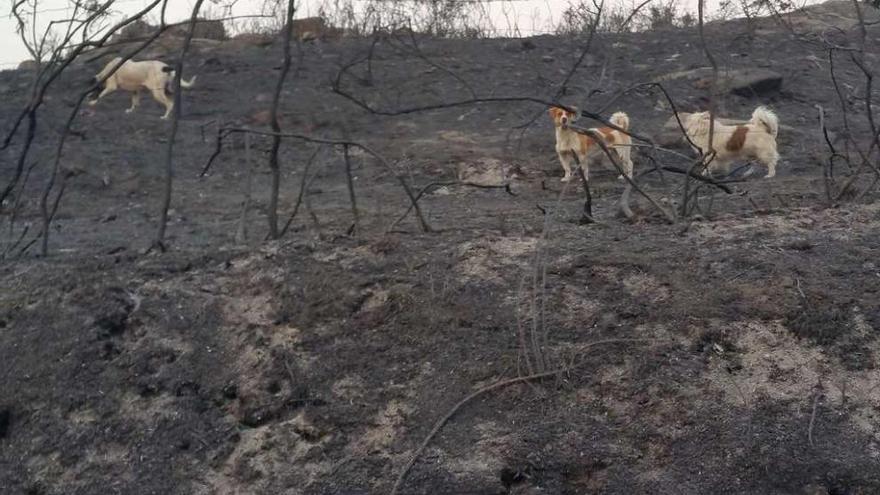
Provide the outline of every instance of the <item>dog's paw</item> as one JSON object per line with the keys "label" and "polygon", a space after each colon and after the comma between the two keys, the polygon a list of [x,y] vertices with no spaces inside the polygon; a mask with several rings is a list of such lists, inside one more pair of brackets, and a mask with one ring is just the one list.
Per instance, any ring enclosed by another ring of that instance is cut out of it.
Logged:
{"label": "dog's paw", "polygon": [[131,108],[129,108],[125,110],[125,113],[128,114],[132,113],[135,110]]}
{"label": "dog's paw", "polygon": [[772,173],[768,173],[763,177],[766,179],[773,178],[775,177],[775,173],[771,174]]}
{"label": "dog's paw", "polygon": [[561,178],[560,182],[569,182],[571,179],[570,175],[565,177]]}
{"label": "dog's paw", "polygon": [[89,102],[88,100],[88,105],[91,106],[95,106],[97,104],[97,100],[90,100]]}

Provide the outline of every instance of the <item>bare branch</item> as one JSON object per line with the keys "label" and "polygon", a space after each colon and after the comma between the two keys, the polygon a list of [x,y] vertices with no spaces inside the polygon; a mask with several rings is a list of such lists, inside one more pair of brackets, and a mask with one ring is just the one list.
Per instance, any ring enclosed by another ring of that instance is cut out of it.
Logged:
{"label": "bare branch", "polygon": [[218,143],[215,151],[201,172],[203,176],[209,169],[222,148],[222,138],[232,133],[249,133],[258,135],[269,136],[277,135],[283,138],[291,138],[319,144],[355,147],[361,149],[373,157],[388,171],[393,174],[406,193],[415,212],[422,231],[427,233],[432,230],[426,221],[411,188],[402,175],[396,172],[389,162],[380,154],[365,144],[354,141],[315,137],[297,133],[277,133],[244,127],[225,127],[218,131]]}
{"label": "bare branch", "polygon": [[[188,30],[182,44],[179,57],[175,65],[175,72],[173,82],[173,103],[171,119],[171,128],[165,152],[165,172],[162,203],[160,205],[160,216],[154,246],[164,252],[166,248],[165,243],[165,235],[167,224],[168,212],[171,201],[173,182],[173,150],[179,125],[181,110],[181,96],[182,90],[181,85],[183,65],[192,40],[198,15],[204,0],[196,0],[191,16]],[[163,3],[163,15],[165,5]]]}

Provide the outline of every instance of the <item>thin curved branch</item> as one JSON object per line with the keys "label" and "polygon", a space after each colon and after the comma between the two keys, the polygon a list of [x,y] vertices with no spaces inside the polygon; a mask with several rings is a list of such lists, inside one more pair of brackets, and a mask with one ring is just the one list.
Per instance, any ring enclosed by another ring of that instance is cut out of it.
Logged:
{"label": "thin curved branch", "polygon": [[[452,186],[458,185],[462,186],[466,186],[483,189],[504,189],[510,196],[517,196],[517,194],[511,191],[509,184],[499,185],[490,185],[478,184],[470,182],[455,181],[439,182],[440,181],[430,183],[423,187],[417,194],[415,198],[416,202],[417,202],[431,189],[435,187]],[[388,227],[388,230],[392,230],[395,226],[405,219],[413,209],[413,205],[410,205],[407,210]]]}
{"label": "thin curved branch", "polygon": [[[361,149],[373,157],[388,171],[395,177],[406,193],[416,214],[422,232],[432,232],[431,228],[425,219],[416,199],[411,187],[403,176],[395,171],[393,166],[380,154],[368,145],[355,141],[343,139],[336,139],[316,137],[303,134],[290,132],[278,133],[245,127],[223,127],[222,131],[224,136],[233,133],[247,133],[266,136],[278,136],[284,138],[290,138],[318,144],[345,146],[355,147]],[[210,162],[203,169],[202,174],[206,173],[210,167]]]}
{"label": "thin curved branch", "polygon": [[616,156],[611,151],[606,144],[603,137],[596,131],[591,129],[587,129],[573,125],[567,127],[576,132],[588,136],[597,144],[616,169],[621,174],[631,187],[646,199],[671,223],[675,223],[676,219],[674,215],[667,210],[648,194],[631,178],[626,174],[621,166],[618,162]]}
{"label": "thin curved branch", "polygon": [[[416,449],[413,455],[399,474],[391,490],[389,495],[397,495],[402,487],[410,471],[425,449],[436,436],[447,422],[461,409],[470,402],[479,397],[493,391],[512,385],[545,379],[572,372],[585,365],[587,361],[585,359],[571,365],[544,372],[499,381],[493,384],[479,389],[468,395],[457,403],[442,417],[435,424],[430,432]],[[589,343],[584,346],[584,351],[600,345],[630,342],[652,342],[656,339],[608,339]]]}

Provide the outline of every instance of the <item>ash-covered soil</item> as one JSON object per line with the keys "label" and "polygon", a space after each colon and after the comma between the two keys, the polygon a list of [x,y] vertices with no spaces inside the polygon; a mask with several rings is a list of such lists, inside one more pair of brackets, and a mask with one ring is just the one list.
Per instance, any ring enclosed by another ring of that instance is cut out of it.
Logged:
{"label": "ash-covered soil", "polygon": [[[281,45],[198,44],[186,63],[199,85],[186,93],[175,157],[176,175],[167,253],[145,252],[155,232],[168,130],[159,105],[144,98],[138,112],[127,116],[128,95],[112,95],[78,116],[62,162],[72,176],[53,227],[49,258],[35,258],[36,245],[0,264],[0,492],[36,494],[385,494],[437,420],[466,395],[497,380],[578,364],[553,379],[504,387],[467,403],[450,419],[413,466],[401,494],[880,494],[880,237],[880,208],[875,191],[828,206],[821,162],[828,152],[818,130],[815,104],[824,107],[832,140],[844,133],[840,100],[829,76],[828,50],[773,23],[735,21],[708,26],[713,52],[725,69],[766,68],[783,76],[782,89],[744,96],[723,94],[718,103],[726,116],[746,119],[756,105],[769,104],[781,117],[779,176],[762,181],[763,169],[733,185],[734,195],[705,191],[698,221],[667,225],[645,201],[634,201],[635,222],[618,217],[616,203],[624,185],[608,169],[593,168],[594,214],[601,223],[582,225],[580,191],[572,184],[563,196],[551,125],[540,105],[516,102],[464,106],[396,116],[372,115],[329,90],[339,67],[369,52],[372,40],[352,39],[306,44],[282,102],[285,130],[364,141],[388,158],[416,188],[461,179],[511,183],[511,191],[448,185],[431,188],[421,202],[433,232],[422,234],[411,215],[387,232],[408,204],[393,175],[361,152],[352,156],[361,225],[353,234],[341,149],[318,149],[304,203],[283,240],[266,242],[267,141],[254,138],[254,203],[246,246],[233,242],[248,170],[241,138],[231,139],[206,178],[197,177],[214,146],[215,121],[249,123],[268,106],[280,63]],[[376,44],[371,70],[359,63],[344,87],[376,107],[392,109],[486,96],[528,96],[551,99],[583,46],[581,39],[546,36],[527,40],[452,40],[417,38],[422,55],[413,52],[410,38]],[[659,77],[684,111],[705,107],[708,92],[692,79],[667,75],[706,66],[695,30],[597,36],[587,61],[575,74],[562,100],[595,111],[624,88]],[[38,199],[61,126],[85,80],[101,68],[99,62],[72,66],[48,97],[16,226],[39,224]],[[671,115],[660,93],[639,90],[612,105],[629,113],[636,132],[652,136]],[[836,74],[854,134],[865,131],[864,77],[840,53]],[[293,211],[306,162],[317,149],[292,141],[283,148],[282,216]],[[0,72],[0,116],[8,124],[26,99],[27,72]],[[643,176],[644,188],[670,208],[679,200],[680,175]],[[847,28],[842,5],[835,16],[800,18],[794,29],[815,34],[826,21]],[[870,26],[867,60],[878,68],[880,27]],[[10,178],[17,144],[3,154],[2,184]],[[653,167],[646,150],[633,154],[638,172]],[[665,164],[686,167],[690,162],[673,155],[658,155]],[[838,165],[839,184],[854,172]],[[874,177],[866,173],[855,181],[864,188]],[[18,236],[3,233],[3,250]]]}

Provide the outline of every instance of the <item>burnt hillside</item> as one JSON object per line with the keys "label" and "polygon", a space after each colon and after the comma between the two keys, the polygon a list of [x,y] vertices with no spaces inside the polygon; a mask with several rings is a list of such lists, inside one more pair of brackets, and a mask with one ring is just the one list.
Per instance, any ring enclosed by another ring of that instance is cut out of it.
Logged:
{"label": "burnt hillside", "polygon": [[[136,113],[125,114],[130,97],[120,91],[78,114],[61,163],[69,177],[45,259],[29,241],[40,227],[39,200],[61,128],[77,95],[106,59],[72,65],[52,88],[39,119],[31,168],[16,211],[15,230],[7,234],[11,203],[3,206],[0,312],[0,485],[2,493],[101,494],[387,493],[437,421],[468,394],[503,379],[571,367],[549,378],[500,387],[463,405],[419,454],[399,493],[444,494],[718,493],[817,494],[880,494],[880,283],[877,193],[847,142],[870,143],[864,76],[847,54],[837,51],[832,82],[826,42],[849,43],[859,38],[846,3],[830,3],[781,24],[769,19],[708,24],[706,32],[726,82],[716,98],[722,115],[745,120],[757,105],[770,105],[781,117],[779,175],[766,181],[761,170],[735,172],[730,193],[704,188],[696,215],[670,226],[645,199],[633,198],[636,219],[620,218],[617,203],[625,185],[606,167],[591,170],[595,224],[583,224],[580,185],[563,186],[546,107],[526,100],[464,105],[390,116],[374,114],[331,90],[339,68],[373,51],[372,61],[355,64],[343,80],[343,89],[385,111],[485,97],[524,97],[551,100],[583,48],[584,39],[543,35],[525,40],[398,37],[384,41],[344,38],[300,44],[280,107],[284,131],[363,142],[389,160],[392,171],[356,148],[350,157],[360,222],[354,233],[342,149],[286,140],[282,150],[283,183],[280,210],[284,221],[300,205],[283,239],[266,243],[267,138],[253,137],[253,202],[246,243],[235,240],[248,173],[243,137],[231,135],[206,177],[198,176],[213,151],[217,123],[262,128],[281,61],[281,43],[197,42],[184,66],[198,84],[184,94],[167,253],[147,252],[157,221],[168,122],[160,120],[162,106],[145,97]],[[639,82],[660,81],[681,112],[707,106],[706,63],[696,30],[677,30],[598,36],[559,101],[593,111],[625,110],[638,134],[658,137],[672,110],[660,92],[647,87],[615,97]],[[687,168],[691,151],[673,144],[680,155],[635,149],[640,185],[662,205],[674,209],[681,198],[681,175],[648,173],[656,164]],[[28,95],[29,72],[0,72],[0,121],[10,124]],[[835,162],[835,188],[852,178],[855,191],[829,203],[824,175],[828,146],[819,131],[816,105],[823,107],[830,141],[851,163]],[[390,228],[409,205],[394,173],[425,194],[419,201],[432,232],[422,232],[411,214]],[[865,61],[880,68],[880,27],[869,25]],[[18,141],[3,153],[0,184],[10,180]],[[755,74],[771,82],[745,91],[733,86]],[[461,182],[510,187],[482,189]]]}

